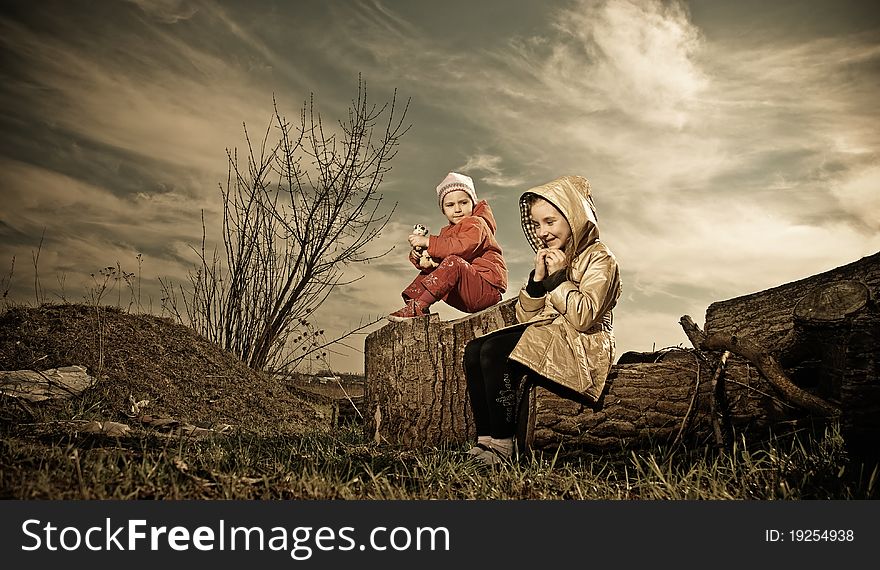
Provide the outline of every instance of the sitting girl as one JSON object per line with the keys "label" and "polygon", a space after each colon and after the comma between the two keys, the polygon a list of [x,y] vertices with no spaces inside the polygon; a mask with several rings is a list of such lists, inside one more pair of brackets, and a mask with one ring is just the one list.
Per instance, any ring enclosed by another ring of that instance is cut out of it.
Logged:
{"label": "sitting girl", "polygon": [[[428,314],[430,305],[440,300],[459,310],[470,313],[485,309],[499,302],[507,286],[508,273],[501,249],[495,238],[496,222],[488,204],[484,199],[478,202],[472,178],[451,171],[436,189],[440,208],[449,223],[436,235],[425,236],[414,233],[407,238],[411,247],[409,260],[421,272],[402,293],[405,306],[387,316],[390,321],[401,321]],[[418,250],[426,247],[430,257],[440,264],[435,267],[422,267]]]}
{"label": "sitting girl", "polygon": [[618,263],[612,252],[600,241],[595,209],[588,180],[575,176],[566,176],[532,189],[522,195],[520,201],[523,231],[536,254],[527,285],[520,292],[515,306],[518,325],[503,328],[473,340],[466,344],[464,366],[478,442],[467,452],[486,464],[500,463],[511,456],[517,420],[516,413],[518,389],[524,378],[574,398],[596,403],[602,392],[614,358],[614,338],[612,330],[612,312],[621,292]]}

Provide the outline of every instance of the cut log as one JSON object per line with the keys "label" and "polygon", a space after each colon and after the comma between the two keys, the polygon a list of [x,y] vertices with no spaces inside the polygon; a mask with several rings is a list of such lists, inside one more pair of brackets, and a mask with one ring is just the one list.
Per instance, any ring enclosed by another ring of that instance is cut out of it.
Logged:
{"label": "cut log", "polygon": [[865,312],[853,319],[851,331],[839,345],[827,348],[825,365],[828,374],[834,381],[832,388],[837,394],[843,410],[842,423],[842,430],[847,443],[853,448],[859,448],[876,454],[880,435],[880,311]]}
{"label": "cut log", "polygon": [[359,423],[365,420],[360,409],[363,407],[364,395],[348,397],[337,398],[333,401],[332,410],[331,426],[335,427],[346,424],[353,423]]}
{"label": "cut log", "polygon": [[[597,409],[563,396],[543,385],[528,388],[521,404],[518,442],[521,448],[539,451],[614,451],[630,448],[644,448],[663,443],[682,441],[698,446],[715,441],[715,427],[712,418],[713,387],[709,381],[699,382],[700,376],[710,380],[714,370],[706,366],[692,349],[667,351],[659,362],[615,365],[610,375],[606,391]],[[805,414],[773,396],[769,385],[748,362],[732,357],[725,366],[726,396],[730,426],[741,432],[763,433],[768,427],[805,418]]]}
{"label": "cut log", "polygon": [[[705,332],[708,337],[733,339],[759,347],[767,362],[774,360],[797,389],[830,405],[810,408],[816,413],[826,415],[839,414],[844,437],[852,441],[876,438],[880,431],[880,330],[877,300],[880,296],[880,252],[829,271],[764,291],[711,304],[707,310]],[[771,380],[780,377],[767,367]],[[789,389],[776,384],[784,392]]]}
{"label": "cut log", "polygon": [[[704,331],[707,336],[716,334],[746,338],[760,346],[770,354],[777,356],[790,346],[794,333],[795,324],[794,313],[795,307],[805,298],[822,298],[823,289],[831,286],[831,291],[841,291],[833,284],[850,281],[863,285],[873,300],[880,298],[880,252],[855,262],[812,276],[752,294],[710,304],[706,312]],[[840,295],[832,293],[838,313],[850,306],[849,294]],[[808,307],[815,306],[817,311],[825,312],[826,303],[820,301],[816,303],[802,302],[802,312],[809,312]]]}

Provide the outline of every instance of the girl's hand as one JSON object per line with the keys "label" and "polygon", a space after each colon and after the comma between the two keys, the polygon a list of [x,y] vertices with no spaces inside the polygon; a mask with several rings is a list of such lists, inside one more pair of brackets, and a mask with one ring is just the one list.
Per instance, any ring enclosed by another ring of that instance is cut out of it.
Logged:
{"label": "girl's hand", "polygon": [[411,261],[416,262],[419,260],[420,256],[419,251],[418,253],[415,249],[411,249],[409,256]]}
{"label": "girl's hand", "polygon": [[567,264],[565,253],[558,249],[548,249],[545,258],[546,270],[548,275],[550,275],[566,268]]}
{"label": "girl's hand", "polygon": [[429,237],[416,234],[410,234],[408,238],[410,245],[414,248],[419,247],[423,248],[427,248],[429,244]]}
{"label": "girl's hand", "polygon": [[546,261],[547,252],[549,252],[549,249],[544,248],[537,251],[534,262],[534,275],[533,280],[538,283],[548,276]]}

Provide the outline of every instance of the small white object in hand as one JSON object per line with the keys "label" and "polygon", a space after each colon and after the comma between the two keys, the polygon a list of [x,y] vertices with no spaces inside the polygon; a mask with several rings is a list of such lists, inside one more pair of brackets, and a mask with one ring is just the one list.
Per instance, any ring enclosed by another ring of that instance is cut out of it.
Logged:
{"label": "small white object in hand", "polygon": [[[414,249],[420,254],[419,265],[424,269],[431,269],[437,267],[439,264],[432,259],[428,253],[427,248],[417,247]],[[424,236],[429,236],[429,229],[423,224],[415,224],[413,227],[413,233]]]}

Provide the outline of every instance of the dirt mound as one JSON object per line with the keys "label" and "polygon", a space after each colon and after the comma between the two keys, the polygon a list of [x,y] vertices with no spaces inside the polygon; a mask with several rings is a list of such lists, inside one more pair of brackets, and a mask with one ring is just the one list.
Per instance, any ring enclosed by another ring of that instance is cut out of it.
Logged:
{"label": "dirt mound", "polygon": [[112,307],[96,307],[77,304],[48,304],[38,307],[14,307],[0,315],[0,370],[43,370],[73,365],[83,365],[99,382],[83,394],[84,413],[124,421],[132,400],[149,400],[149,412],[204,427],[229,424],[236,428],[259,433],[299,433],[321,427],[321,416],[313,407],[280,382],[250,369],[237,358],[186,327],[167,319],[150,315],[129,314]]}

